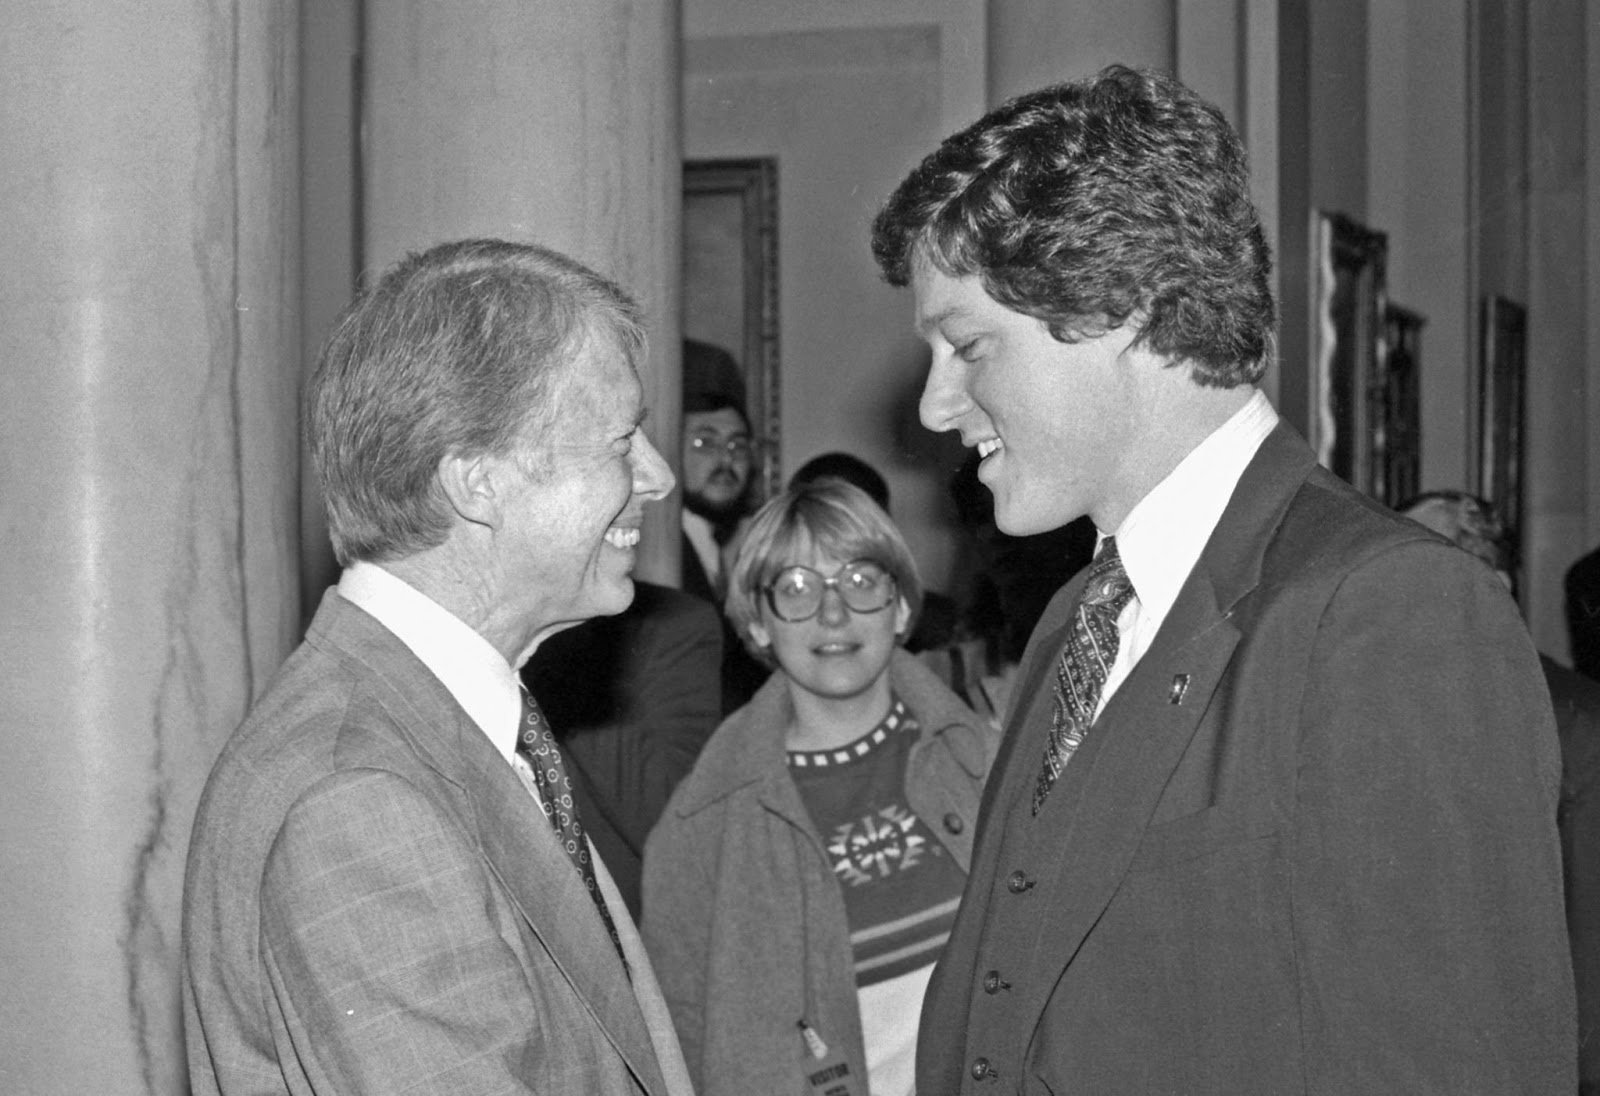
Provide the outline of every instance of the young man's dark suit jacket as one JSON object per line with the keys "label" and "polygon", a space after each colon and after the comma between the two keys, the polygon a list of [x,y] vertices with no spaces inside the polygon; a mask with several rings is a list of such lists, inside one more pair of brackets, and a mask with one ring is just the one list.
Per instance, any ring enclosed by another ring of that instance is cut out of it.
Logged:
{"label": "young man's dark suit jacket", "polygon": [[1067,584],[1042,618],[1024,662],[1014,710],[985,797],[964,905],[925,1001],[919,1040],[918,1092],[1129,1094],[1559,1093],[1576,1090],[1573,985],[1562,911],[1561,867],[1554,823],[1559,761],[1548,701],[1531,641],[1500,581],[1476,559],[1366,499],[1316,465],[1305,443],[1281,425],[1259,449],[1152,646],[1109,701],[1036,819],[1029,812],[1052,709],[1050,678],[1083,577]]}
{"label": "young man's dark suit jacket", "polygon": [[[184,911],[184,991],[191,1082],[196,1096],[286,1094],[604,1093],[619,1096],[667,1093],[655,1040],[672,1037],[664,1006],[647,1016],[593,903],[544,816],[504,757],[411,651],[373,617],[330,590],[305,638],[224,750],[201,799],[189,858]],[[625,913],[618,921],[635,981],[655,982]]]}

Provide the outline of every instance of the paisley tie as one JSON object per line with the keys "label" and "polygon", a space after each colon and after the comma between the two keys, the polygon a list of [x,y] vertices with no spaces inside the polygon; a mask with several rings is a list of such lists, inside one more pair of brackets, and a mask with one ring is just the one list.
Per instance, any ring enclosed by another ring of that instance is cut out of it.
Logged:
{"label": "paisley tie", "polygon": [[1120,644],[1116,620],[1134,594],[1113,537],[1106,537],[1097,553],[1056,668],[1052,722],[1042,767],[1036,782],[1032,805],[1035,816],[1093,722],[1101,693]]}

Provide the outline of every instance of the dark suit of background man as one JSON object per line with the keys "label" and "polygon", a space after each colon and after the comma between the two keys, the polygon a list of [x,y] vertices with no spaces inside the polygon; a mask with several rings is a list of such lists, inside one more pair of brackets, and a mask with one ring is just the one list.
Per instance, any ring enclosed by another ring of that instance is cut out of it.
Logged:
{"label": "dark suit of background man", "polygon": [[1034,632],[986,794],[964,903],[924,1005],[916,1089],[929,1093],[1185,1094],[1554,1093],[1575,1091],[1574,1007],[1555,823],[1558,750],[1538,661],[1511,598],[1487,568],[1328,475],[1255,387],[1271,354],[1270,258],[1249,191],[1242,145],[1219,112],[1165,75],[1119,68],[1015,99],[946,141],[899,186],[874,224],[874,251],[889,281],[913,287],[917,327],[933,349],[921,420],[977,447],[1002,531],[1030,535],[1089,514],[1103,537],[1094,564],[1059,592]]}
{"label": "dark suit of background man", "polygon": [[522,669],[522,679],[539,700],[566,754],[580,812],[589,835],[635,919],[639,919],[643,853],[646,840],[677,784],[693,767],[702,747],[721,721],[722,628],[720,614],[706,601],[674,588],[636,581],[634,602],[622,614],[594,618],[543,643]]}
{"label": "dark suit of background man", "polygon": [[645,412],[636,366],[644,340],[637,307],[619,287],[566,257],[534,246],[468,240],[407,257],[344,315],[325,348],[308,394],[311,443],[343,576],[325,596],[306,637],[222,752],[201,800],[187,869],[183,928],[185,1005],[191,1079],[196,1094],[656,1094],[688,1096],[687,1076],[658,988],[624,904],[579,831],[557,835],[550,818],[571,818],[570,794],[534,774],[558,769],[515,673],[544,638],[587,618],[627,608],[643,505],[671,491],[673,475],[639,427]]}
{"label": "dark suit of background man", "polygon": [[1587,553],[1571,565],[1564,578],[1565,604],[1573,667],[1596,681],[1600,681],[1600,547]]}

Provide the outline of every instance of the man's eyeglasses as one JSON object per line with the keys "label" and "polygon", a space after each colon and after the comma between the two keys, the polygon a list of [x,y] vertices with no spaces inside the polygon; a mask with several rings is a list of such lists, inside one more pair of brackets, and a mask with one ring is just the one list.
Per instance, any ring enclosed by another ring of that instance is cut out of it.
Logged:
{"label": "man's eyeglasses", "polygon": [[764,588],[771,611],[781,620],[793,623],[809,620],[820,612],[826,589],[832,588],[837,590],[844,604],[855,613],[866,614],[878,612],[893,602],[898,588],[894,576],[872,560],[857,560],[846,564],[830,577],[825,577],[812,568],[797,565],[784,569]]}
{"label": "man's eyeglasses", "polygon": [[720,451],[733,460],[748,460],[752,454],[752,442],[747,436],[736,436],[723,439],[715,435],[694,435],[689,438],[690,448],[697,453],[715,453]]}

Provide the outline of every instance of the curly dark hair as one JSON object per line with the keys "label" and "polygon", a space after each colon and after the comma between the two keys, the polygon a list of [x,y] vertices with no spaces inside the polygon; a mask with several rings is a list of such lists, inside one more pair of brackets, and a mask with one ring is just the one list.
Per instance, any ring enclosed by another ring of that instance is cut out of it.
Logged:
{"label": "curly dark hair", "polygon": [[950,277],[977,275],[991,298],[1012,310],[1041,319],[1062,342],[1098,335],[1135,318],[1143,344],[1160,355],[1193,363],[1196,383],[1225,388],[1258,381],[1270,358],[1275,311],[1270,283],[1271,255],[1248,191],[1247,161],[1241,142],[1221,112],[1165,73],[1113,65],[1094,76],[1015,97],[945,141],[900,184],[873,222],[872,248],[885,279],[897,286],[909,285],[916,263],[925,262]]}

